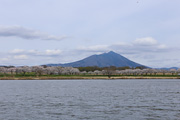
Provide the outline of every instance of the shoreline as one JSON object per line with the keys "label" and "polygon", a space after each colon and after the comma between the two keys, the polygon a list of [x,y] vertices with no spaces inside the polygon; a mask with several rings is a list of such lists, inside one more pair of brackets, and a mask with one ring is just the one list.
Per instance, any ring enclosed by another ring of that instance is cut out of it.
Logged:
{"label": "shoreline", "polygon": [[76,76],[78,77],[72,76],[74,77],[45,77],[41,76],[43,77],[0,77],[0,80],[78,80],[76,79],[83,80],[87,80],[85,79],[90,80],[99,79],[106,80],[121,79],[180,79],[180,77],[151,77],[147,76],[149,77],[141,76],[122,76],[118,77],[120,76],[116,77],[116,76],[110,78],[102,76],[96,77],[98,76],[94,77],[82,77],[82,76],[80,77]]}

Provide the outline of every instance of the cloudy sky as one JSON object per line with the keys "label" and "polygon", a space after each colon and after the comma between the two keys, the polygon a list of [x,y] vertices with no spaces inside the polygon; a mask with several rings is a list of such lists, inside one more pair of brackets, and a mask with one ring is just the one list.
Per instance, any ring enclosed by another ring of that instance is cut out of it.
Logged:
{"label": "cloudy sky", "polygon": [[50,63],[63,63],[77,61],[90,55],[104,53],[102,52],[114,51],[136,62],[152,67],[170,67],[175,66],[180,67],[180,55],[179,57],[180,47],[180,0],[0,0],[0,65],[38,65]]}

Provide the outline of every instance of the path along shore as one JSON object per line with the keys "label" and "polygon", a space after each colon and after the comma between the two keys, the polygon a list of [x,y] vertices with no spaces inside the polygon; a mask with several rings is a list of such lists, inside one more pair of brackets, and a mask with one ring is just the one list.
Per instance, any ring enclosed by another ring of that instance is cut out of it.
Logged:
{"label": "path along shore", "polygon": [[93,79],[91,80],[96,79],[105,79],[103,80],[111,79],[180,79],[180,77],[159,77],[151,76],[153,77],[146,76],[148,77],[144,76],[114,76],[110,78],[109,78],[105,76],[97,76],[93,77],[89,76],[88,77],[86,76],[82,77],[81,75],[80,77],[78,76],[69,77],[71,76],[66,77],[64,76],[60,77],[62,76],[58,77],[60,76],[56,77],[49,77],[51,76],[47,77],[41,76],[39,77],[0,77],[0,80],[69,80],[82,79],[86,80],[86,79],[90,80]]}

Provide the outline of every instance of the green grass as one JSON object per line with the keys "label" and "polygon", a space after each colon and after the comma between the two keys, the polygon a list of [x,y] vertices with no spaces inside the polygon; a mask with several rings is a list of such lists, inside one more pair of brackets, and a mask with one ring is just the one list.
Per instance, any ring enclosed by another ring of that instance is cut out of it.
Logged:
{"label": "green grass", "polygon": [[[31,74],[24,74],[26,75],[20,74],[17,75],[13,74],[14,75],[8,74],[0,74],[0,77],[107,77],[107,75],[40,75],[38,76],[34,74],[30,73]],[[121,77],[125,76],[130,77],[180,77],[179,75],[111,75],[111,77]]]}

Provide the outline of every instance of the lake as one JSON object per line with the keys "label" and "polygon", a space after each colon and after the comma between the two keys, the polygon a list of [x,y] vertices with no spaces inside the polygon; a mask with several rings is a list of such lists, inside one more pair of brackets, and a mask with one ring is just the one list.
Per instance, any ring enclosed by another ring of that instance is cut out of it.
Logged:
{"label": "lake", "polygon": [[140,80],[130,80],[124,79],[126,80],[0,80],[0,120],[180,120],[180,80],[150,80],[146,79]]}

